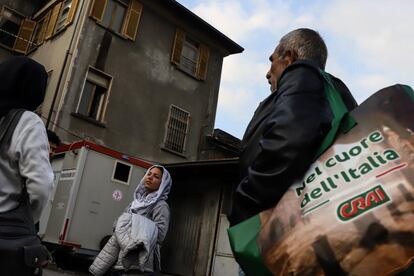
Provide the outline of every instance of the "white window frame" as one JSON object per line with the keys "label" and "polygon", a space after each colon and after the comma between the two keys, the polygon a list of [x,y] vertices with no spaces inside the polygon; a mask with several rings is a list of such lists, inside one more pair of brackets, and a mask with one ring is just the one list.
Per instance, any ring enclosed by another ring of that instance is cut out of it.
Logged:
{"label": "white window frame", "polygon": [[[86,117],[97,122],[103,123],[106,111],[106,109],[112,86],[113,78],[112,76],[100,70],[95,68],[96,67],[89,66],[84,79],[81,92],[78,103],[76,109],[76,114],[78,114],[84,117]],[[103,87],[98,84],[88,79],[89,72],[93,72],[95,74],[103,76],[105,78],[107,78],[108,82],[108,86],[105,93],[104,97],[98,109],[99,109],[97,113],[98,114],[98,118],[94,118],[90,116],[80,113],[79,110],[84,94],[84,91],[87,80],[88,81],[96,86]]]}
{"label": "white window frame", "polygon": [[[113,168],[113,170],[111,180],[115,182],[123,184],[129,186],[130,181],[132,173],[133,167],[131,164],[117,160],[116,159]],[[118,164],[120,164],[128,166],[130,168],[129,171],[128,178],[127,182],[121,181],[123,180],[116,179],[114,178],[116,169]]]}

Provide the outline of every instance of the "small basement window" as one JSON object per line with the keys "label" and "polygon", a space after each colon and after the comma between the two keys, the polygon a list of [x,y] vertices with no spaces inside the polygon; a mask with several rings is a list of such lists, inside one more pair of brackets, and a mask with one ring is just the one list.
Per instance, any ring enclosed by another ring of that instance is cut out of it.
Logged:
{"label": "small basement window", "polygon": [[132,165],[131,165],[117,161],[116,160],[113,172],[112,180],[116,182],[119,182],[124,184],[129,185],[129,181],[130,179],[132,169]]}

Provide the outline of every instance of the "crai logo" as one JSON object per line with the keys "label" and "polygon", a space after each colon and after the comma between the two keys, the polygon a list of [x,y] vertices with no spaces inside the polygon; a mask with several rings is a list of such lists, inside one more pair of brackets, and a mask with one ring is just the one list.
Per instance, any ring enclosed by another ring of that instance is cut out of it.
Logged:
{"label": "crai logo", "polygon": [[390,200],[390,198],[387,194],[382,186],[379,185],[363,193],[352,198],[347,200],[339,205],[337,210],[337,214],[340,220],[344,221],[348,221],[353,219],[372,209],[382,205]]}
{"label": "crai logo", "polygon": [[[368,179],[375,177],[377,179],[396,171],[406,168],[408,163],[402,160],[399,153],[394,148],[386,148],[387,145],[374,145],[379,144],[384,141],[384,137],[379,130],[375,130],[362,139],[357,143],[347,144],[343,144],[348,147],[340,147],[341,151],[333,151],[333,155],[320,158],[308,172],[301,183],[296,183],[292,187],[300,201],[300,207],[302,211],[302,215],[305,216],[327,205],[333,200],[337,200],[337,196],[349,190],[346,186],[353,186],[364,183]],[[359,195],[340,204],[337,211],[338,217],[343,221],[348,221],[374,208],[391,200],[385,192],[384,188],[380,184],[374,188]]]}

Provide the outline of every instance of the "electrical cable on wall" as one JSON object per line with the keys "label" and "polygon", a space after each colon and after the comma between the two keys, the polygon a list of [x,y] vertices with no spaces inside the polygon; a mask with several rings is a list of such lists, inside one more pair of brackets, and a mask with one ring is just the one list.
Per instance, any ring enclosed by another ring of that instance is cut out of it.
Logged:
{"label": "electrical cable on wall", "polygon": [[[60,126],[53,122],[51,122],[53,125],[65,132],[68,133],[68,134],[80,139],[81,140],[85,140],[85,137],[82,137]],[[158,163],[153,160],[146,159],[139,157],[140,160],[150,163]],[[39,114],[38,114],[41,118],[46,119],[45,117]],[[70,145],[72,145],[76,143],[76,140],[75,142],[71,142]]]}
{"label": "electrical cable on wall", "polygon": [[[69,134],[70,135],[71,135],[82,140],[86,139],[84,138],[86,137],[82,137],[72,132],[67,129],[64,128],[53,122],[51,122],[54,126]],[[41,118],[46,119],[47,119],[47,118],[39,114],[38,114]]]}

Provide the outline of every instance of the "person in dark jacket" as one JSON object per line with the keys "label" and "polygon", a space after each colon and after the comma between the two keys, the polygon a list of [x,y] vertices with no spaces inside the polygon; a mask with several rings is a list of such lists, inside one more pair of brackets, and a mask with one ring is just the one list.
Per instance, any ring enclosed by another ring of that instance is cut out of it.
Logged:
{"label": "person in dark jacket", "polygon": [[[234,190],[232,207],[229,217],[231,227],[258,213],[275,205],[294,181],[302,177],[312,162],[318,148],[323,139],[330,129],[333,116],[327,99],[324,93],[324,83],[318,69],[324,70],[327,57],[327,48],[321,36],[314,30],[302,28],[290,32],[283,37],[270,57],[271,66],[266,76],[270,85],[271,93],[258,107],[246,130],[242,140],[240,162],[241,180]],[[341,93],[342,99],[350,111],[358,105],[343,82],[333,77],[335,86]]]}
{"label": "person in dark jacket", "polygon": [[43,66],[30,58],[24,57],[12,57],[0,64],[0,156],[0,275],[40,275],[41,271],[40,266],[46,264],[47,250],[41,245],[40,238],[36,235],[35,223],[39,221],[42,211],[46,205],[52,189],[53,179],[53,172],[49,160],[49,147],[45,127],[40,117],[33,112],[43,102],[46,90],[47,74]]}

